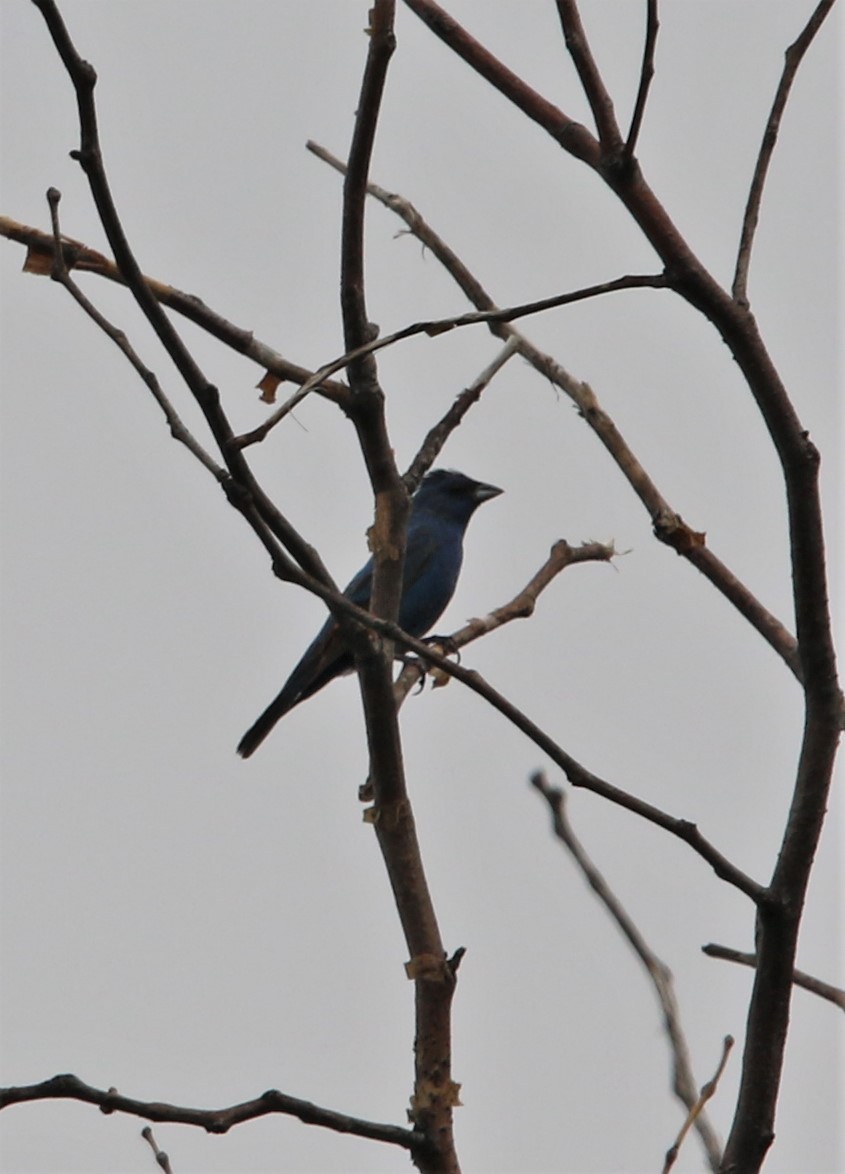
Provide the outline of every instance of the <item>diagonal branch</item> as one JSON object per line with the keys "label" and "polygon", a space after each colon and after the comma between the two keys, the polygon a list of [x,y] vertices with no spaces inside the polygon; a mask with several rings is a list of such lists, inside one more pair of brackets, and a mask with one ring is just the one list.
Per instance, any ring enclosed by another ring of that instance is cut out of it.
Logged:
{"label": "diagonal branch", "polygon": [[726,1035],[723,1040],[722,1054],[714,1076],[701,1087],[695,1104],[691,1106],[686,1119],[679,1132],[675,1141],[666,1153],[662,1174],[668,1174],[676,1161],[685,1138],[692,1126],[697,1124],[706,1104],[714,1095],[726,1067],[728,1059],[735,1043],[734,1036]]}
{"label": "diagonal branch", "polygon": [[[598,899],[604,906],[642,964],[653,986],[663,1014],[664,1028],[669,1044],[673,1070],[673,1090],[690,1114],[697,1105],[700,1094],[693,1075],[691,1056],[683,1028],[672,974],[668,967],[651,949],[640,931],[575,834],[566,809],[566,794],[560,789],[551,787],[543,771],[536,771],[529,780],[545,800],[550,810],[554,834],[564,844]],[[721,1161],[721,1144],[704,1112],[698,1112],[694,1121],[712,1171],[717,1174]]]}
{"label": "diagonal branch", "polygon": [[409,492],[413,493],[428,470],[437,458],[449,437],[462,422],[469,410],[479,399],[494,377],[516,352],[516,343],[510,339],[473,382],[459,394],[441,418],[429,430],[403,479]]}
{"label": "diagonal branch", "polygon": [[[275,385],[284,381],[302,384],[312,376],[313,371],[287,359],[268,344],[256,338],[251,330],[238,326],[211,308],[198,297],[145,274],[144,281],[159,303],[175,311],[236,352],[243,355],[265,369],[273,379]],[[8,217],[0,215],[0,235],[28,247],[23,271],[37,275],[51,275],[55,258],[55,243],[52,235]],[[125,286],[126,282],[116,264],[102,253],[75,239],[61,235],[64,262],[68,270],[90,273]],[[350,389],[343,383],[326,380],[315,388],[318,394],[342,406],[347,402]],[[272,402],[266,390],[263,399]],[[261,385],[266,386],[266,376]]]}
{"label": "diagonal branch", "polygon": [[80,164],[88,180],[92,196],[119,270],[136,301],[193,395],[222,454],[231,476],[223,486],[230,501],[257,524],[259,520],[291,553],[294,559],[312,576],[330,584],[331,578],[313,548],[309,546],[265,494],[252,474],[242,453],[231,444],[234,434],[221,404],[218,389],[209,382],[147,284],[126,236],[113,199],[105,169],[99,140],[94,92],[97,78],[94,68],[79,55],[54,0],[31,0],[41,13],[75,90],[80,131],[80,148],[70,153]]}
{"label": "diagonal branch", "polygon": [[542,127],[566,150],[592,167],[598,167],[601,157],[600,144],[587,128],[570,117],[528,85],[487,50],[434,0],[405,0],[405,4],[424,22],[426,26],[493,86]]}
{"label": "diagonal branch", "polygon": [[576,0],[557,0],[557,7],[566,45],[574,64],[595,120],[603,156],[610,162],[621,157],[623,146],[621,134],[615,115],[613,103],[591,51],[581,19]]}
{"label": "diagonal branch", "polygon": [[732,291],[734,299],[742,306],[748,305],[747,291],[748,273],[763,193],[770,163],[777,140],[781,121],[795,76],[806,52],[836,0],[820,0],[799,37],[786,50],[784,67],[767,121],[750,188],[743,220]]}
{"label": "diagonal branch", "polygon": [[82,291],[70,275],[62,249],[58,210],[61,194],[56,188],[49,188],[47,195],[52,220],[55,247],[53,255],[52,278],[64,287],[88,316],[118,347],[148,387],[164,414],[174,439],[185,445],[195,457],[222,485],[228,477],[226,470],[215,462],[187,428],[161,387],[156,376],[140,359],[123,331],[113,326]]}

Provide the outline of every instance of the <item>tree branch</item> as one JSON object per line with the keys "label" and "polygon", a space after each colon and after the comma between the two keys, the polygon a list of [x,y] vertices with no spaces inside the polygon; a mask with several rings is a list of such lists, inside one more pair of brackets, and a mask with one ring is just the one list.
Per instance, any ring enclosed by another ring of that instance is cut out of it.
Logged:
{"label": "tree branch", "polygon": [[647,0],[646,32],[639,84],[631,123],[624,150],[626,156],[630,159],[634,157],[650,88],[654,75],[654,61],[657,37],[659,29],[658,10],[658,0]]}
{"label": "tree branch", "polygon": [[599,142],[583,125],[572,119],[528,85],[481,45],[434,0],[405,0],[405,4],[426,24],[428,28],[492,85],[550,134],[566,150],[595,168],[599,165],[601,154]]}
{"label": "tree branch", "polygon": [[494,377],[516,352],[516,344],[510,339],[494,358],[472,383],[459,394],[438,422],[430,428],[403,479],[410,494],[414,492],[425,474],[437,458],[449,437],[462,422],[470,408],[477,402]]}
{"label": "tree branch", "polygon": [[[457,971],[447,960],[423,865],[405,780],[397,712],[392,689],[393,643],[371,640],[369,632],[351,632],[360,680],[375,801],[372,819],[410,954],[407,972],[415,987],[414,1089],[409,1117],[428,1143],[428,1155],[413,1154],[421,1170],[455,1174],[459,1169],[453,1134],[453,1108],[458,1102],[458,1089],[451,1077],[451,1006]],[[351,395],[348,413],[354,425],[376,499],[375,522],[371,533],[374,567],[371,609],[376,616],[396,620],[401,593],[410,497],[396,467],[385,421],[384,398],[372,353],[363,352],[348,364]],[[377,0],[370,12],[370,41],[344,185],[341,255],[341,301],[346,351],[358,351],[373,338],[364,296],[364,219],[369,168],[389,60],[394,48],[394,0]]]}
{"label": "tree branch", "polygon": [[73,1100],[96,1105],[106,1114],[118,1112],[153,1121],[197,1126],[212,1134],[225,1134],[234,1126],[272,1114],[282,1114],[296,1117],[305,1124],[318,1125],[339,1132],[388,1143],[412,1151],[424,1148],[424,1140],[414,1131],[406,1128],[374,1122],[340,1113],[274,1090],[269,1090],[253,1100],[221,1109],[208,1110],[174,1105],[162,1102],[147,1102],[121,1095],[115,1089],[103,1090],[88,1085],[72,1074],[61,1074],[37,1084],[0,1089],[0,1109],[16,1104],[53,1099]]}
{"label": "tree branch", "polygon": [[98,133],[94,91],[97,78],[94,68],[78,54],[54,0],[31,0],[42,15],[75,91],[80,129],[80,149],[71,153],[86,174],[94,201],[118,268],[141,310],[179,371],[201,410],[220,449],[231,477],[223,486],[229,499],[247,517],[266,526],[311,576],[331,585],[332,580],[315,551],[305,543],[259,486],[240,451],[232,445],[233,432],[221,405],[218,390],[208,381],[148,286],[124,232],[111,193],[103,162]]}
{"label": "tree branch", "polygon": [[[234,351],[243,355],[265,369],[266,373],[260,384],[265,402],[273,402],[275,387],[281,382],[303,383],[313,375],[312,371],[287,359],[273,348],[255,337],[251,330],[236,325],[208,306],[200,298],[145,274],[145,283],[158,302],[186,318]],[[0,235],[28,247],[23,270],[34,275],[50,275],[54,264],[55,244],[52,235],[8,217],[0,215]],[[63,258],[69,271],[87,272],[124,286],[126,282],[115,263],[101,253],[76,239],[62,235]],[[327,380],[315,387],[316,393],[342,407],[347,403],[349,388],[343,383]]]}
{"label": "tree branch", "polygon": [[[672,1088],[690,1114],[699,1105],[699,1092],[693,1074],[689,1048],[682,1025],[672,974],[668,967],[650,948],[639,930],[575,834],[566,810],[566,797],[562,789],[550,787],[544,772],[538,770],[530,778],[531,784],[545,800],[550,810],[554,835],[564,844],[598,899],[604,906],[646,971],[654,989],[663,1014],[664,1030],[669,1044],[673,1071]],[[699,1110],[694,1121],[711,1170],[718,1174],[721,1161],[721,1144],[705,1114]]]}
{"label": "tree branch", "polygon": [[557,0],[557,7],[566,45],[574,64],[595,120],[603,156],[599,167],[621,163],[623,142],[614,111],[613,103],[593,56],[581,20],[576,0]]}
{"label": "tree branch", "polygon": [[667,1152],[663,1169],[663,1174],[668,1174],[677,1159],[680,1149],[687,1134],[692,1125],[697,1123],[707,1101],[714,1095],[735,1042],[733,1036],[727,1035],[723,1041],[723,1050],[717,1070],[712,1079],[703,1085],[696,1102],[690,1109],[688,1116],[681,1129],[676,1140]]}
{"label": "tree branch", "polygon": [[747,290],[748,274],[754,238],[758,222],[762,198],[769,167],[777,140],[781,121],[795,76],[806,52],[836,0],[820,0],[796,41],[786,50],[784,67],[767,121],[750,188],[743,220],[732,291],[734,299],[742,306],[748,306]]}
{"label": "tree branch", "polygon": [[[793,970],[793,983],[824,999],[829,1000],[845,1012],[845,991],[798,969]],[[716,944],[711,943],[702,947],[702,952],[710,957],[730,961],[753,968],[757,966],[757,954],[742,952]]]}
{"label": "tree branch", "polygon": [[118,347],[148,387],[165,416],[173,438],[186,446],[195,458],[222,484],[228,479],[227,471],[215,462],[187,428],[161,387],[155,375],[141,360],[130,343],[125,333],[112,325],[96,308],[70,276],[62,248],[58,209],[61,194],[56,188],[51,188],[46,192],[53,226],[54,246],[51,277],[65,288],[81,308],[91,319]]}

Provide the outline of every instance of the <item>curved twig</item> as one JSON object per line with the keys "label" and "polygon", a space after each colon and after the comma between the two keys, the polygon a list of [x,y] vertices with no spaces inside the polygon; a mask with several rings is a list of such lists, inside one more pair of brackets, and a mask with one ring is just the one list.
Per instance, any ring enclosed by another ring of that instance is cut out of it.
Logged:
{"label": "curved twig", "polygon": [[119,1112],[156,1122],[176,1123],[199,1127],[212,1134],[225,1134],[234,1126],[272,1114],[295,1116],[304,1123],[387,1143],[412,1151],[424,1144],[424,1140],[411,1129],[374,1122],[337,1112],[275,1090],[269,1090],[252,1100],[221,1109],[203,1109],[179,1106],[163,1102],[149,1102],[121,1095],[114,1089],[103,1090],[87,1084],[72,1074],[62,1074],[35,1084],[0,1089],[0,1110],[14,1104],[54,1099],[73,1100],[96,1105],[106,1114]]}
{"label": "curved twig", "polygon": [[752,247],[759,218],[759,213],[768,170],[777,140],[782,116],[798,69],[803,57],[836,0],[820,0],[800,35],[786,51],[784,67],[767,121],[750,188],[743,220],[732,290],[733,297],[740,305],[748,306],[747,286]]}
{"label": "curved twig", "polygon": [[[530,778],[531,784],[545,800],[550,810],[554,834],[564,844],[597,897],[602,903],[642,964],[653,986],[663,1014],[664,1027],[672,1059],[674,1092],[690,1114],[698,1104],[700,1093],[694,1078],[689,1048],[681,1022],[679,1006],[670,969],[651,949],[640,931],[575,834],[566,809],[566,794],[559,788],[551,787],[543,771],[536,771]],[[700,1111],[695,1115],[694,1124],[706,1153],[709,1166],[716,1174],[720,1169],[722,1149],[715,1131],[704,1113]]]}

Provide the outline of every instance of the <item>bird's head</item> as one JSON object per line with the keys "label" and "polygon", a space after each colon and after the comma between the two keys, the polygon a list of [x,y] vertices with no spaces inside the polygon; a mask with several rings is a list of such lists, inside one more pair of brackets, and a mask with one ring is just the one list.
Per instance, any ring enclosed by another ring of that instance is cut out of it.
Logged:
{"label": "bird's head", "polygon": [[503,490],[491,484],[475,480],[457,471],[438,469],[427,474],[413,498],[412,509],[414,513],[432,511],[464,522],[468,521],[479,505],[501,494]]}

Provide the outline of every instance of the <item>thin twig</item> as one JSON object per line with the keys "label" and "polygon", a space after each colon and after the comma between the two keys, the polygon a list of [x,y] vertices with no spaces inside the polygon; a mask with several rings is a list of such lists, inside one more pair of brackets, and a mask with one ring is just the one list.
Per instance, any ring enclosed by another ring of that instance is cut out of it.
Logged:
{"label": "thin twig", "polygon": [[[92,196],[117,265],[137,303],[181,375],[203,414],[231,475],[223,485],[229,501],[239,509],[264,543],[267,529],[291,555],[276,554],[275,561],[277,568],[294,559],[312,577],[332,585],[331,577],[316,552],[299,534],[265,493],[253,475],[244,456],[232,443],[234,434],[221,402],[218,389],[208,380],[149,287],[128,240],[112,196],[100,145],[94,92],[97,80],[96,70],[78,53],[54,0],[32,0],[44,19],[54,44],[72,83],[76,97],[81,146],[70,154],[80,164],[88,180]],[[299,573],[292,569],[291,579]]]}
{"label": "thin twig", "polygon": [[150,1102],[124,1096],[114,1089],[102,1090],[87,1084],[72,1074],[62,1074],[36,1084],[0,1089],[0,1110],[14,1104],[54,1099],[73,1100],[97,1105],[106,1114],[120,1112],[152,1121],[191,1125],[201,1128],[212,1134],[225,1134],[234,1126],[272,1114],[295,1116],[305,1124],[318,1125],[339,1132],[379,1141],[413,1151],[423,1141],[414,1131],[403,1127],[379,1123],[337,1112],[275,1090],[269,1090],[252,1100],[221,1109],[201,1109],[160,1102]]}
{"label": "thin twig", "polygon": [[[551,813],[554,834],[564,844],[597,897],[603,904],[645,969],[656,993],[663,1015],[664,1027],[672,1057],[673,1089],[689,1113],[698,1103],[699,1093],[693,1074],[689,1047],[683,1030],[672,974],[668,967],[651,949],[638,928],[575,834],[567,813],[565,793],[559,788],[551,787],[543,771],[536,771],[529,780],[546,801]],[[721,1164],[721,1145],[704,1112],[696,1114],[695,1123],[711,1169],[716,1174]]]}
{"label": "thin twig", "polygon": [[699,1096],[695,1104],[691,1109],[675,1141],[666,1154],[662,1174],[668,1174],[678,1157],[680,1149],[687,1134],[702,1112],[706,1103],[715,1093],[735,1042],[731,1035],[725,1035],[723,1042],[723,1051],[716,1071],[712,1079],[702,1086]]}
{"label": "thin twig", "polygon": [[740,305],[747,306],[747,282],[752,250],[767,174],[777,140],[781,121],[792,85],[803,57],[836,0],[820,0],[800,35],[787,49],[782,73],[767,121],[750,188],[743,220],[732,291],[733,297]]}
{"label": "thin twig", "polygon": [[367,357],[408,338],[423,334],[434,337],[465,326],[508,323],[524,317],[610,293],[642,288],[663,289],[668,287],[667,277],[659,274],[632,274],[572,291],[508,307],[459,314],[444,318],[418,321],[389,334],[366,342],[323,365],[260,425],[235,439],[237,446],[243,448],[260,441],[313,391],[332,375]]}
{"label": "thin twig", "polygon": [[613,103],[591,51],[581,19],[576,0],[556,0],[567,49],[571,56],[593,114],[604,158],[611,159],[620,155],[623,145],[620,131],[614,112]]}
{"label": "thin twig", "polygon": [[[793,983],[845,1010],[845,990],[826,982],[796,968],[793,972]],[[702,947],[702,952],[710,957],[734,962],[755,969],[757,964],[756,954],[742,952],[710,942]]]}
{"label": "thin twig", "polygon": [[173,1174],[172,1168],[168,1154],[164,1151],[160,1149],[152,1131],[151,1127],[147,1126],[141,1130],[141,1135],[150,1146],[155,1156],[158,1166],[167,1174]]}
{"label": "thin twig", "polygon": [[648,95],[655,71],[654,66],[656,43],[659,29],[658,10],[658,0],[647,0],[646,31],[639,84],[629,131],[625,144],[624,153],[629,160],[634,156],[645,111]]}
{"label": "thin twig", "polygon": [[183,444],[220,483],[224,483],[228,476],[227,471],[213,459],[187,428],[161,387],[154,373],[144,364],[131,345],[125,333],[111,324],[93,304],[71,277],[65,262],[62,248],[58,209],[61,194],[56,188],[49,188],[47,195],[53,228],[54,242],[52,277],[68,291],[77,303],[92,320],[118,347],[142,379],[163,411],[173,438]]}
{"label": "thin twig", "polygon": [[471,384],[460,393],[441,418],[428,432],[403,479],[409,492],[413,493],[428,470],[437,458],[447,440],[463,420],[469,410],[480,398],[495,376],[517,351],[516,340],[510,339]]}

